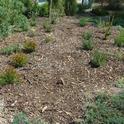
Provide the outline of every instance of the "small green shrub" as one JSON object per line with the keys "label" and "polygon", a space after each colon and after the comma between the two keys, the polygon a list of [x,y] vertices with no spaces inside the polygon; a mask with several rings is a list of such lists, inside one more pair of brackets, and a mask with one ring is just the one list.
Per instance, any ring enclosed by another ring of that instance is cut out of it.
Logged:
{"label": "small green shrub", "polygon": [[75,15],[77,11],[77,1],[75,0],[65,0],[65,11],[66,15],[71,16]]}
{"label": "small green shrub", "polygon": [[27,31],[29,28],[29,22],[27,18],[25,16],[21,15],[17,15],[17,17],[16,15],[14,19],[15,29],[17,31]]}
{"label": "small green shrub", "polygon": [[120,88],[124,88],[124,78],[120,78],[119,81],[118,79],[115,85],[116,87]]}
{"label": "small green shrub", "polygon": [[12,84],[20,82],[19,81],[19,75],[13,67],[8,67],[8,68],[4,70],[3,74],[0,75],[0,85]]}
{"label": "small green shrub", "polygon": [[25,113],[20,112],[20,113],[17,114],[14,118],[12,124],[30,124],[30,122],[28,118]]}
{"label": "small green shrub", "polygon": [[52,26],[50,22],[49,21],[45,21],[43,24],[43,25],[45,32],[49,32],[48,33],[52,31]]}
{"label": "small green shrub", "polygon": [[94,53],[92,58],[90,62],[91,66],[91,67],[95,67],[96,68],[101,66],[105,64],[107,60],[107,58],[105,54],[101,52],[100,53],[97,49]]}
{"label": "small green shrub", "polygon": [[[124,107],[123,109],[124,105],[124,93],[120,93],[122,94],[119,94],[115,96],[104,96],[104,97],[99,95],[99,97],[98,97],[92,102],[88,105],[87,106],[85,114],[84,122],[83,120],[82,124],[124,124],[124,118],[123,113]],[[122,109],[119,109],[120,108]]]}
{"label": "small green shrub", "polygon": [[21,51],[21,46],[18,44],[13,44],[11,45],[10,45],[6,47],[1,49],[0,52],[0,53],[5,55],[9,55],[13,53],[16,53]]}
{"label": "small green shrub", "polygon": [[37,17],[33,16],[30,21],[30,25],[32,26],[36,26],[36,18]]}
{"label": "small green shrub", "polygon": [[58,20],[59,16],[59,12],[58,14],[57,9],[52,9],[51,16],[51,24],[56,24]]}
{"label": "small green shrub", "polygon": [[48,16],[49,11],[48,4],[47,2],[46,4],[45,4],[41,6],[39,6],[39,16]]}
{"label": "small green shrub", "polygon": [[90,38],[90,40],[83,40],[83,49],[86,50],[92,50],[93,48],[93,42]]}
{"label": "small green shrub", "polygon": [[31,120],[29,120],[26,114],[22,112],[21,112],[16,115],[14,117],[12,124],[49,124],[40,119],[39,118],[35,119],[34,118]]}
{"label": "small green shrub", "polygon": [[92,19],[90,18],[88,18],[84,17],[86,18],[81,18],[79,24],[80,22],[80,26],[83,27],[88,24],[94,23]]}
{"label": "small green shrub", "polygon": [[[28,1],[26,0],[0,0],[0,38],[4,38],[7,37],[7,36],[15,31],[23,31],[27,30],[29,25],[28,20],[24,14],[26,10],[27,12],[27,7],[24,6],[23,2]],[[33,0],[29,0],[31,1]]]}
{"label": "small green shrub", "polygon": [[120,61],[124,61],[124,53],[120,51],[116,53],[115,52],[115,57]]}
{"label": "small green shrub", "polygon": [[92,35],[93,36],[91,32],[87,31],[89,32],[84,32],[83,35],[83,39],[88,40],[92,39]]}
{"label": "small green shrub", "polygon": [[119,47],[124,47],[124,31],[121,31],[119,35],[116,37],[114,41],[116,42],[114,42],[115,44],[116,45]]}
{"label": "small green shrub", "polygon": [[37,46],[35,42],[33,41],[28,40],[26,41],[25,42],[23,46],[24,52],[29,53],[34,52],[36,50],[36,46]]}
{"label": "small green shrub", "polygon": [[53,42],[54,41],[54,37],[50,35],[48,35],[47,37],[46,35],[45,41],[46,43]]}
{"label": "small green shrub", "polygon": [[12,28],[9,23],[5,20],[5,22],[2,22],[0,25],[0,37],[3,38],[7,37],[12,31],[12,29],[10,28]]}
{"label": "small green shrub", "polygon": [[28,60],[28,59],[26,55],[22,53],[17,53],[13,55],[9,58],[12,59],[10,61],[13,66],[17,68],[20,67],[22,67],[27,64]]}
{"label": "small green shrub", "polygon": [[[124,112],[124,92],[123,91],[118,94],[113,96],[112,97],[111,99],[112,101],[113,108],[115,108],[120,111],[123,112]],[[124,120],[124,118],[122,119]],[[124,121],[122,122],[124,123]],[[120,122],[120,124],[121,124],[121,123]]]}
{"label": "small green shrub", "polygon": [[35,31],[36,30],[32,29],[28,31],[27,36],[30,37],[34,37],[35,35]]}

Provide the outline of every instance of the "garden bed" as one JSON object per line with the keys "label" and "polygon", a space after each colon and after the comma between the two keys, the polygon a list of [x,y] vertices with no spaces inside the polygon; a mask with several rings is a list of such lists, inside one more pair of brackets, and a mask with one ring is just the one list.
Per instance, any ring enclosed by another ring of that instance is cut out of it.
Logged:
{"label": "garden bed", "polygon": [[[3,117],[9,121],[7,122],[11,121],[12,116],[16,113],[20,111],[26,112],[30,118],[35,117],[40,117],[44,119],[48,122],[53,123],[68,124],[74,121],[74,120],[82,118],[84,116],[85,108],[84,106],[88,98],[92,97],[99,92],[107,92],[111,93],[120,90],[115,88],[115,83],[119,78],[124,76],[124,62],[119,60],[115,57],[113,55],[120,51],[124,53],[124,48],[119,48],[114,45],[114,39],[118,33],[118,32],[113,26],[111,34],[107,40],[103,40],[103,36],[102,29],[91,25],[87,25],[83,27],[79,27],[79,19],[74,17],[63,17],[60,22],[55,25],[54,29],[50,35],[52,35],[54,39],[52,42],[46,43],[44,38],[50,34],[45,33],[42,25],[44,18],[37,18],[37,26],[33,28],[34,32],[33,36],[29,38],[32,39],[37,43],[37,49],[35,53],[29,54],[30,61],[26,66],[16,70],[22,75],[22,80],[20,84],[8,85],[0,88],[0,92],[2,97],[4,97],[5,107],[5,117]],[[96,48],[97,48],[109,55],[109,58],[106,65],[98,68],[91,68],[89,63],[92,55]],[[91,31],[93,34],[93,40],[95,43],[95,47],[92,51],[88,51],[82,50],[82,33],[86,31]],[[1,42],[1,47],[7,46],[7,44],[14,43],[24,43],[25,38],[29,37],[29,32],[25,33],[17,33],[10,36]],[[0,70],[2,71],[8,64],[8,56],[0,55]]]}

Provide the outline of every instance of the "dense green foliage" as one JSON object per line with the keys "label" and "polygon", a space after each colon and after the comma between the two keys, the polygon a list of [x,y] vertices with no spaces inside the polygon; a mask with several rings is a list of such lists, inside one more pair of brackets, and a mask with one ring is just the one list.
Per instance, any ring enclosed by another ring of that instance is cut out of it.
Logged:
{"label": "dense green foliage", "polygon": [[120,93],[118,95],[110,96],[103,94],[99,95],[95,98],[94,102],[93,102],[87,106],[84,122],[81,124],[124,124],[124,114],[123,116],[124,110],[124,92]]}
{"label": "dense green foliage", "polygon": [[65,0],[65,11],[66,15],[71,16],[75,15],[77,10],[77,4],[76,0]]}
{"label": "dense green foliage", "polygon": [[14,0],[0,0],[0,37],[2,37],[2,38],[7,36],[15,30],[24,31],[28,29],[29,27],[28,19],[22,14],[24,13],[26,8],[25,8],[24,4],[20,1]]}
{"label": "dense green foliage", "polygon": [[82,40],[83,44],[83,49],[86,50],[92,50],[94,45],[93,44],[92,33],[90,32],[84,32],[82,38],[83,36],[83,42]]}
{"label": "dense green foliage", "polygon": [[117,45],[119,47],[124,47],[124,31],[122,30],[119,35],[115,38],[115,45]]}
{"label": "dense green foliage", "polygon": [[46,33],[47,31],[48,33],[52,31],[52,27],[51,23],[47,20],[43,23],[43,27]]}
{"label": "dense green foliage", "polygon": [[19,113],[15,116],[13,121],[12,124],[49,124],[40,119],[37,119],[29,120],[26,114],[22,112]]}
{"label": "dense green foliage", "polygon": [[8,46],[1,49],[0,52],[0,53],[5,55],[9,55],[13,53],[16,53],[21,51],[21,46],[18,44],[12,44]]}
{"label": "dense green foliage", "polygon": [[107,59],[106,55],[103,53],[97,50],[96,50],[93,55],[92,59],[91,59],[90,63],[92,67],[99,67],[105,64]]}
{"label": "dense green foliage", "polygon": [[28,60],[27,56],[25,54],[21,53],[15,53],[17,54],[13,54],[10,58],[11,60],[10,61],[13,66],[17,68],[20,67],[22,67],[27,64]]}
{"label": "dense green foliage", "polygon": [[19,76],[15,69],[11,67],[10,67],[6,69],[5,70],[1,75],[0,73],[0,85],[4,85],[9,84],[18,83],[19,81]]}
{"label": "dense green foliage", "polygon": [[35,42],[33,41],[28,40],[26,41],[25,42],[23,46],[24,52],[29,53],[34,52],[36,50],[36,46],[37,46]]}

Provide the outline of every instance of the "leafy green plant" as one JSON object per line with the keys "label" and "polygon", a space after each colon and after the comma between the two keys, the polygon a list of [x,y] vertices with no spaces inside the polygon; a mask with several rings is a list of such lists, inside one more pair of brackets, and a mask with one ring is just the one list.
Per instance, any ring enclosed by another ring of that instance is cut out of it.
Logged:
{"label": "leafy green plant", "polygon": [[8,67],[7,70],[6,68],[2,74],[0,74],[0,85],[5,85],[9,84],[18,83],[19,81],[19,75],[13,67]]}
{"label": "leafy green plant", "polygon": [[48,33],[52,31],[52,26],[50,22],[49,21],[45,21],[43,24],[43,27],[46,33],[47,31]]}
{"label": "leafy green plant", "polygon": [[19,113],[15,116],[13,121],[12,124],[30,124],[30,122],[28,118],[25,113],[21,112]]}
{"label": "leafy green plant", "polygon": [[86,50],[92,50],[93,48],[93,42],[90,38],[90,40],[83,40],[83,49]]}
{"label": "leafy green plant", "polygon": [[110,96],[106,95],[108,96],[102,95],[102,96],[100,95],[95,98],[97,99],[94,99],[94,101],[87,105],[85,115],[84,122],[83,120],[82,124],[124,124],[124,118],[123,113],[124,107],[123,109],[124,105],[124,93],[119,94],[114,96]]}
{"label": "leafy green plant", "polygon": [[90,18],[84,17],[86,18],[81,18],[79,24],[80,22],[80,26],[83,27],[88,24],[93,23],[93,20]]}
{"label": "leafy green plant", "polygon": [[[123,112],[124,108],[124,92],[123,91],[118,94],[113,96],[112,97],[111,99],[112,101],[113,108],[115,108],[121,112],[123,113],[124,111]],[[124,120],[124,116],[123,119]],[[124,123],[124,121],[122,122]],[[121,124],[121,123],[120,122],[120,124]]]}
{"label": "leafy green plant", "polygon": [[116,37],[114,41],[116,42],[114,42],[115,44],[116,45],[119,47],[124,47],[124,33],[123,29],[117,37]]}
{"label": "leafy green plant", "polygon": [[28,21],[28,20],[24,14],[25,10],[25,8],[27,11],[27,8],[26,9],[24,5],[22,1],[23,0],[8,0],[10,1],[6,0],[0,0],[0,38],[3,38],[9,35],[9,34],[19,30],[19,31],[23,31],[27,30],[28,26],[29,26]]}
{"label": "leafy green plant", "polygon": [[84,32],[82,37],[84,38],[82,39],[88,40],[92,39],[92,33],[88,31],[86,32]]}
{"label": "leafy green plant", "polygon": [[65,11],[66,15],[71,16],[75,15],[77,11],[77,1],[75,0],[65,0]]}
{"label": "leafy green plant", "polygon": [[34,52],[36,50],[36,46],[37,46],[35,42],[33,41],[28,40],[26,41],[25,42],[23,46],[24,52],[29,53]]}
{"label": "leafy green plant", "polygon": [[124,88],[124,78],[121,78],[117,80],[115,86],[119,88]]}
{"label": "leafy green plant", "polygon": [[39,6],[39,16],[48,16],[49,12],[48,3],[45,4],[41,6]]}
{"label": "leafy green plant", "polygon": [[45,42],[47,43],[55,41],[54,40],[53,36],[49,35],[47,37],[46,35]]}
{"label": "leafy green plant", "polygon": [[0,25],[0,37],[3,38],[7,37],[12,31],[12,29],[10,28],[12,28],[8,22],[6,20],[4,23],[3,21]]}
{"label": "leafy green plant", "polygon": [[30,21],[30,25],[32,26],[36,26],[36,17],[34,16],[33,15]]}
{"label": "leafy green plant", "polygon": [[116,53],[115,52],[115,57],[120,61],[124,61],[124,53],[120,51]]}
{"label": "leafy green plant", "polygon": [[27,56],[23,53],[17,53],[13,55],[9,58],[12,59],[10,61],[13,66],[17,68],[18,67],[22,67],[27,64],[28,60]]}
{"label": "leafy green plant", "polygon": [[92,58],[90,62],[91,66],[92,67],[96,67],[96,68],[101,66],[105,64],[107,60],[107,58],[105,54],[97,50],[94,52],[94,53]]}
{"label": "leafy green plant", "polygon": [[23,15],[17,15],[16,17],[15,15],[14,22],[15,26],[15,30],[20,31],[27,31],[29,28],[29,22],[27,18]]}
{"label": "leafy green plant", "polygon": [[16,115],[14,117],[12,124],[49,124],[47,123],[42,120],[38,118],[39,119],[35,119],[29,120],[26,114],[22,112],[21,112]]}
{"label": "leafy green plant", "polygon": [[18,44],[12,44],[8,46],[1,49],[0,52],[0,53],[5,55],[9,55],[13,53],[16,53],[21,51],[21,46]]}

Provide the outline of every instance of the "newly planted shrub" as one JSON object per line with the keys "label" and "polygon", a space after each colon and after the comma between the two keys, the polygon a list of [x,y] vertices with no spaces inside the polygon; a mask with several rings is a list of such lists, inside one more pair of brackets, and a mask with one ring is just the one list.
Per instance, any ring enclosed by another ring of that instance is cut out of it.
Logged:
{"label": "newly planted shrub", "polygon": [[30,21],[30,25],[32,26],[36,26],[36,17],[34,16],[33,15]]}
{"label": "newly planted shrub", "polygon": [[82,39],[88,40],[92,39],[92,33],[90,32],[84,32],[82,36],[84,38]]}
{"label": "newly planted shrub", "polygon": [[30,124],[30,122],[26,114],[21,112],[19,113],[15,116],[13,121],[12,124]]}
{"label": "newly planted shrub", "polygon": [[107,60],[107,58],[105,54],[97,50],[94,52],[94,53],[92,58],[90,62],[91,66],[92,67],[96,67],[96,68],[101,66],[105,64]]}
{"label": "newly planted shrub", "polygon": [[45,32],[51,32],[52,30],[52,26],[50,22],[49,21],[45,21],[43,24],[43,25]]}
{"label": "newly planted shrub", "polygon": [[47,37],[46,35],[45,41],[46,43],[53,42],[55,40],[53,36],[49,35]]}
{"label": "newly planted shrub", "polygon": [[5,55],[9,55],[13,53],[16,53],[21,51],[21,46],[18,44],[13,44],[11,45],[10,45],[6,47],[1,49],[0,52],[0,53]]}
{"label": "newly planted shrub", "polygon": [[115,56],[119,61],[124,61],[124,53],[120,51],[116,53]]}
{"label": "newly planted shrub", "polygon": [[124,124],[124,118],[123,114],[124,106],[124,93],[119,93],[121,94],[118,94],[114,96],[104,97],[103,99],[103,96],[100,96],[97,98],[87,106],[84,120],[82,123],[83,124]]}
{"label": "newly planted shrub", "polygon": [[24,45],[23,46],[24,52],[29,53],[34,52],[36,50],[36,46],[37,46],[35,42],[33,41],[29,41],[31,40],[27,41],[29,40],[25,41]]}
{"label": "newly planted shrub", "polygon": [[27,64],[28,60],[27,56],[25,54],[21,53],[17,53],[11,56],[11,61],[10,59],[11,64],[15,67],[22,67]]}
{"label": "newly planted shrub", "polygon": [[121,78],[117,80],[115,86],[119,88],[124,88],[124,78]]}
{"label": "newly planted shrub", "polygon": [[93,41],[91,39],[87,40],[84,39],[83,42],[83,49],[86,50],[92,50],[93,48]]}
{"label": "newly planted shrub", "polygon": [[79,24],[80,22],[80,26],[83,27],[88,24],[92,23],[92,19],[88,18],[81,18]]}
{"label": "newly planted shrub", "polygon": [[114,41],[115,45],[117,45],[119,47],[124,47],[124,31],[121,31],[119,35],[115,38],[115,43]]}
{"label": "newly planted shrub", "polygon": [[18,83],[19,81],[19,75],[13,67],[8,67],[8,68],[4,70],[4,71],[0,76],[0,85],[4,85],[9,84]]}
{"label": "newly planted shrub", "polygon": [[34,119],[30,120],[29,119],[25,113],[21,112],[16,115],[14,117],[12,124],[49,124],[47,123],[41,119],[37,118],[37,119],[32,118]]}
{"label": "newly planted shrub", "polygon": [[[119,111],[124,112],[124,92],[123,91],[121,92],[117,95],[115,95],[112,97],[112,101],[113,107],[114,107],[119,110]],[[124,118],[122,119],[124,120]],[[121,124],[120,122],[119,124]],[[124,121],[123,121],[123,122],[124,122]]]}
{"label": "newly planted shrub", "polygon": [[86,50],[92,50],[93,49],[93,45],[92,34],[91,32],[84,32],[82,36],[83,38],[83,42],[82,40],[83,44],[83,49]]}

